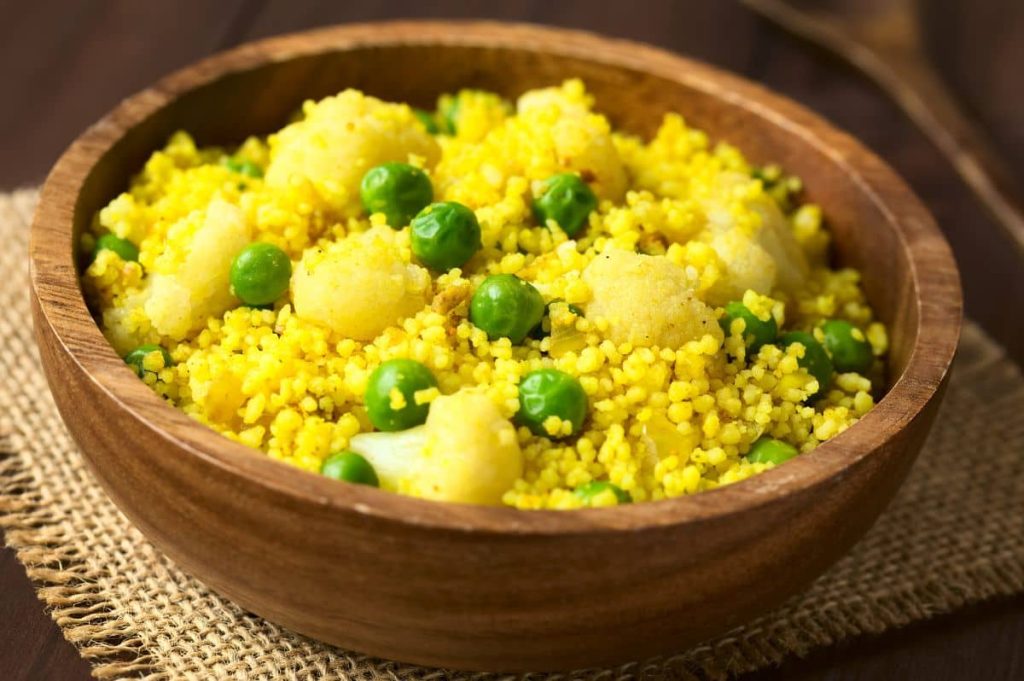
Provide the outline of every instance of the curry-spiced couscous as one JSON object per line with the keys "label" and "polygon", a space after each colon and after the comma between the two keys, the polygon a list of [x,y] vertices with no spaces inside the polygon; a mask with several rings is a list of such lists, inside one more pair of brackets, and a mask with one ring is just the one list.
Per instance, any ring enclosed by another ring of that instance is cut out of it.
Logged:
{"label": "curry-spiced couscous", "polygon": [[753,167],[739,150],[688,126],[680,114],[668,113],[651,141],[613,129],[578,80],[523,93],[514,104],[488,92],[468,90],[440,97],[435,113],[349,91],[304,105],[294,120],[267,138],[250,138],[236,148],[200,147],[183,131],[152,155],[129,188],[99,212],[81,246],[91,258],[81,277],[90,305],[111,344],[155,392],[200,422],[275,459],[334,478],[434,500],[562,509],[657,500],[712,489],[759,473],[835,437],[871,409],[880,388],[887,335],[863,296],[857,271],[828,266],[829,239],[819,206],[797,202],[801,182],[772,166]]}

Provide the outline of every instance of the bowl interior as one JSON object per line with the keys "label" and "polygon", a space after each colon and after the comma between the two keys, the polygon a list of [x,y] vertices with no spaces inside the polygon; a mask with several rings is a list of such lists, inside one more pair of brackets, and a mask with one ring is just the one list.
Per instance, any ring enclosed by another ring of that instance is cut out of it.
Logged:
{"label": "bowl interior", "polygon": [[860,269],[869,300],[892,334],[888,373],[890,385],[904,373],[918,330],[918,313],[906,250],[899,242],[901,237],[879,205],[864,200],[857,179],[820,144],[797,128],[790,128],[783,117],[753,114],[737,105],[734,111],[722,106],[723,92],[703,87],[698,73],[692,86],[635,67],[521,48],[453,44],[439,50],[435,45],[398,44],[385,47],[368,46],[296,56],[230,72],[171,99],[168,105],[133,127],[99,160],[85,181],[73,216],[76,238],[87,225],[96,211],[125,188],[149,155],[177,130],[191,131],[199,145],[239,143],[248,134],[266,134],[280,128],[305,100],[320,98],[351,87],[385,99],[431,108],[438,94],[466,87],[489,89],[513,99],[527,89],[555,84],[572,77],[582,78],[596,99],[597,109],[607,114],[615,126],[649,138],[667,112],[681,112],[690,124],[708,131],[713,141],[724,140],[738,147],[755,163],[775,162],[804,180],[806,199],[822,204],[832,233],[836,263]]}

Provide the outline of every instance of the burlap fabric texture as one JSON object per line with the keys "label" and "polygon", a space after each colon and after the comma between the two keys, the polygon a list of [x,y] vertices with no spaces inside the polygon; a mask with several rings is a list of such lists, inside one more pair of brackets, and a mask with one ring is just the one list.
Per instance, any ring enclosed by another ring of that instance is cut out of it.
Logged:
{"label": "burlap fabric texture", "polygon": [[[39,590],[39,596],[67,637],[92,664],[97,678],[198,679],[392,679],[487,678],[382,661],[323,645],[262,620],[214,594],[157,552],[111,503],[88,473],[52,402],[33,343],[28,305],[26,247],[34,190],[0,196],[0,269],[5,275],[0,300],[0,525]],[[855,549],[806,591],[776,611],[704,645],[668,657],[606,670],[582,670],[559,678],[608,680],[638,678],[724,679],[855,636],[875,634],[986,599],[1024,590],[1024,382],[1018,370],[976,326],[967,325],[944,407],[917,464],[893,505]]]}

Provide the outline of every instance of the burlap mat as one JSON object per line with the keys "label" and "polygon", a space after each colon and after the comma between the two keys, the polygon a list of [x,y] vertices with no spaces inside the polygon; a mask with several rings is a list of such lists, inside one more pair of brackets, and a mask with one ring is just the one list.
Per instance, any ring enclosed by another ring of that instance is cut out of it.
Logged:
{"label": "burlap mat", "polygon": [[[97,678],[390,679],[486,678],[376,660],[320,644],[262,620],[214,594],[163,558],[115,508],[86,470],[51,401],[32,340],[26,281],[27,232],[36,192],[22,191],[0,197],[0,270],[5,278],[0,302],[0,525],[62,632],[92,664]],[[668,658],[560,676],[581,679],[679,678],[719,679],[754,670],[860,634],[877,633],[992,597],[1024,591],[1024,381],[1018,371],[976,326],[968,324],[943,410],[925,449],[894,504],[855,549],[805,592],[780,609],[717,640]]]}

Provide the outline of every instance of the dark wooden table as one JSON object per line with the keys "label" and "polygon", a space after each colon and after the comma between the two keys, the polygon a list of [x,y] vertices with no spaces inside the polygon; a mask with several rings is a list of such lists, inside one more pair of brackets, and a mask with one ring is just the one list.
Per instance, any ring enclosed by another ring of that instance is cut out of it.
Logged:
{"label": "dark wooden table", "polygon": [[[1020,359],[1024,356],[1024,268],[1007,238],[1003,237],[935,150],[871,84],[827,54],[788,37],[729,0],[603,2],[587,1],[518,0],[503,2],[419,2],[415,0],[350,3],[309,0],[171,0],[140,2],[129,0],[0,0],[0,188],[36,183],[71,139],[121,98],[197,58],[253,38],[325,24],[405,17],[484,17],[571,26],[653,43],[733,70],[801,101],[864,141],[903,174],[930,206],[955,249],[964,277],[968,313],[980,321]],[[759,679],[1024,679],[1024,596],[978,606],[873,639],[854,641],[753,677]],[[1024,4],[1018,0],[923,0],[930,56],[993,139],[1018,177],[1024,177],[1024,104]],[[88,678],[88,668],[45,614],[13,552],[0,547],[0,677],[9,681]]]}

